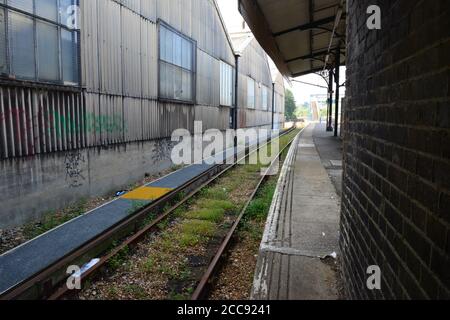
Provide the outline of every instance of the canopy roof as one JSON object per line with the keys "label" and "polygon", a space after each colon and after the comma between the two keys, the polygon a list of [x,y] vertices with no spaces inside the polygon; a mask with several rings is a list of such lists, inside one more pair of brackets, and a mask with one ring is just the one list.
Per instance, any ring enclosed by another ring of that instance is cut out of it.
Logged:
{"label": "canopy roof", "polygon": [[275,63],[284,76],[295,77],[324,70],[336,64],[336,52],[340,51],[339,58],[341,66],[345,64],[345,52],[346,17],[345,0],[239,0],[239,10],[258,41]]}

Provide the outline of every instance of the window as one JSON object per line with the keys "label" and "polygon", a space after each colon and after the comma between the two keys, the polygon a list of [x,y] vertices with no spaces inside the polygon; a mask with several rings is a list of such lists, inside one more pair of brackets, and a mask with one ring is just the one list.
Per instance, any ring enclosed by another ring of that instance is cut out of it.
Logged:
{"label": "window", "polygon": [[6,48],[6,24],[5,13],[3,8],[0,8],[0,74],[2,74],[7,73],[7,69]]}
{"label": "window", "polygon": [[234,68],[221,60],[220,65],[220,104],[223,106],[233,106],[234,98],[233,96],[234,92]]}
{"label": "window", "polygon": [[79,84],[79,32],[77,28],[78,14],[78,0],[10,0],[0,1],[0,73],[12,76],[18,79],[55,83],[74,84]]}
{"label": "window", "polygon": [[254,109],[255,107],[255,82],[252,78],[248,78],[247,83],[247,107],[251,109]]}
{"label": "window", "polygon": [[261,101],[262,105],[262,110],[268,110],[268,89],[267,87],[263,85],[262,88],[261,93],[262,91],[262,97]]}
{"label": "window", "polygon": [[164,24],[160,24],[160,49],[159,72],[159,98],[188,102],[194,102],[195,74],[195,42],[173,30]]}

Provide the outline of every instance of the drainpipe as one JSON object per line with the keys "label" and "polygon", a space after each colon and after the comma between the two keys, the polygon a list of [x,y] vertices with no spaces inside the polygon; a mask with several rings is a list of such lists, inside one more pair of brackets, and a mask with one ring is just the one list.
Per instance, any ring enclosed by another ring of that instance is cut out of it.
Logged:
{"label": "drainpipe", "polygon": [[272,85],[272,132],[275,128],[275,122],[274,124],[275,118],[275,82],[273,82]]}
{"label": "drainpipe", "polygon": [[235,58],[235,95],[234,108],[233,127],[235,135],[234,137],[235,159],[235,163],[237,163],[238,159],[238,154],[237,156],[238,148],[237,132],[238,128],[238,108],[239,86],[239,61],[240,55],[236,53]]}
{"label": "drainpipe", "polygon": [[338,121],[339,115],[340,85],[340,47],[338,47],[336,51],[335,59],[336,63],[335,79],[336,85],[336,95],[335,116],[335,121],[334,136],[337,137],[338,135]]}
{"label": "drainpipe", "polygon": [[327,116],[327,131],[329,132],[333,131],[332,124],[332,112],[333,92],[333,74],[332,69],[330,69],[329,76],[329,93],[328,91],[329,98],[329,102]]}

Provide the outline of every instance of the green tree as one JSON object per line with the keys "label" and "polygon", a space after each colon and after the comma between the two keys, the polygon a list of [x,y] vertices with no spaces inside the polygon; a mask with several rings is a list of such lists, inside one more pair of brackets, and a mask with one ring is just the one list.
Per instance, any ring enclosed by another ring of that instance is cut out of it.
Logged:
{"label": "green tree", "polygon": [[296,102],[293,93],[288,89],[286,89],[285,96],[285,116],[287,121],[296,120],[296,115],[295,115],[297,107],[296,106]]}

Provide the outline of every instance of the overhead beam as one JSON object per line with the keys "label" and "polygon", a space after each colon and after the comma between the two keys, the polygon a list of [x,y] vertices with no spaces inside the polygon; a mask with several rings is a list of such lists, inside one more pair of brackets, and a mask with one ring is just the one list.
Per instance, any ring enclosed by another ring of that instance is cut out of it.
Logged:
{"label": "overhead beam", "polygon": [[321,68],[316,68],[302,72],[298,73],[292,74],[292,77],[298,77],[309,74],[318,72],[323,70],[323,68],[319,67]]}
{"label": "overhead beam", "polygon": [[[273,34],[274,37],[278,37],[283,35],[289,33],[296,31],[304,31],[320,27],[327,24],[334,22],[336,20],[336,16],[332,16],[325,18],[301,25],[282,31]],[[345,12],[342,17],[345,18]]]}
{"label": "overhead beam", "polygon": [[315,58],[319,56],[320,56],[324,55],[328,53],[328,49],[326,50],[321,51],[306,55],[300,56],[295,58],[289,59],[284,62],[288,63],[293,62],[299,60],[307,60]]}

